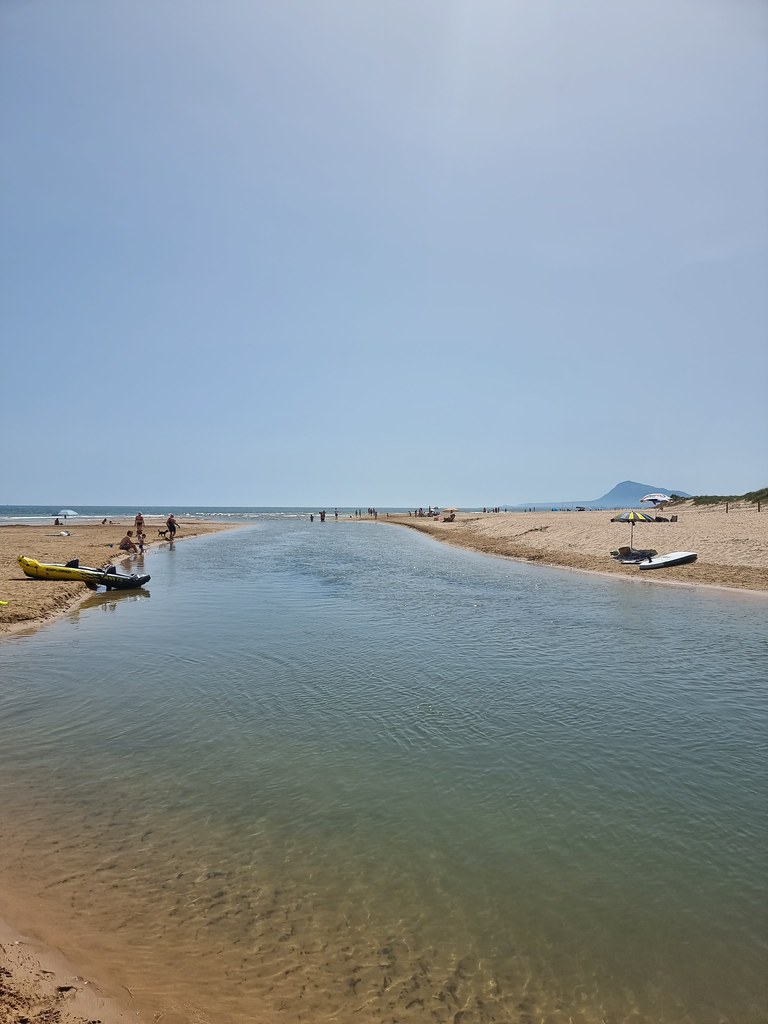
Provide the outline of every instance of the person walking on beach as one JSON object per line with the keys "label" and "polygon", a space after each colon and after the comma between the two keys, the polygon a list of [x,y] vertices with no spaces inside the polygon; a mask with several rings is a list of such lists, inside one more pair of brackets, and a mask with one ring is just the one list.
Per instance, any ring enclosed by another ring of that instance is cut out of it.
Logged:
{"label": "person walking on beach", "polygon": [[168,538],[171,542],[174,540],[177,529],[177,524],[174,515],[170,514],[166,522],[166,526],[168,531]]}

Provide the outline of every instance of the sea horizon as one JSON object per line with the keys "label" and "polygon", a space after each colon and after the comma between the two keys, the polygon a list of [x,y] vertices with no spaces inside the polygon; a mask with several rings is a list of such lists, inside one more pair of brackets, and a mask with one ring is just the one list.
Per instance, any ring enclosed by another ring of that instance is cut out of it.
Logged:
{"label": "sea horizon", "polygon": [[[246,522],[255,518],[308,516],[323,511],[332,516],[338,510],[339,516],[352,517],[360,510],[365,517],[369,506],[321,505],[238,506],[193,504],[189,505],[129,505],[117,503],[106,503],[94,505],[78,505],[74,502],[72,506],[37,504],[12,504],[0,505],[0,525],[47,523],[52,519],[59,518],[63,508],[71,506],[77,515],[69,518],[70,523],[80,519],[87,521],[108,518],[133,518],[139,510],[145,518],[153,520],[167,517],[172,512],[177,518],[210,519],[226,518]],[[466,513],[523,512],[559,511],[568,512],[580,511],[603,512],[632,506],[582,505],[576,502],[564,502],[557,504],[533,504],[529,505],[461,506],[459,510]],[[419,509],[438,511],[445,507],[437,504],[375,506],[378,515],[407,515]]]}

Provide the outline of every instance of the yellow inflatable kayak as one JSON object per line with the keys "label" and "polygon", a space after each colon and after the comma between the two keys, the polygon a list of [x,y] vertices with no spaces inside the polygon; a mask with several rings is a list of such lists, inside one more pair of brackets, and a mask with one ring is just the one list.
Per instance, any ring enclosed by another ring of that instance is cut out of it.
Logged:
{"label": "yellow inflatable kayak", "polygon": [[26,576],[32,578],[65,581],[77,581],[85,583],[90,589],[95,589],[99,586],[104,586],[108,589],[131,589],[140,587],[150,580],[150,575],[129,575],[119,574],[114,566],[109,566],[106,570],[80,566],[77,559],[65,564],[53,564],[43,563],[25,556],[19,556],[18,562]]}

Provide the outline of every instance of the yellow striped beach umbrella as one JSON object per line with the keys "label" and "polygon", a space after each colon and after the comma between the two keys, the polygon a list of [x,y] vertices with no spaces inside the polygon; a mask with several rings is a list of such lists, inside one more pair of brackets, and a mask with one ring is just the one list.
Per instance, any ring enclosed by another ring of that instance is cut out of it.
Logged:
{"label": "yellow striped beach umbrella", "polygon": [[633,545],[633,532],[635,522],[654,522],[655,520],[653,516],[639,510],[630,510],[612,518],[610,522],[629,522],[631,527],[630,542],[630,549]]}

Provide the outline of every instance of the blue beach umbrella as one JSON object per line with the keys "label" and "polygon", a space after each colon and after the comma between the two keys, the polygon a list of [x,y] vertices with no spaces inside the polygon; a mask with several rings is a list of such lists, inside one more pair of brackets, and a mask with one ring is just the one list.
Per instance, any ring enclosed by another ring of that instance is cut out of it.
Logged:
{"label": "blue beach umbrella", "polygon": [[78,513],[74,510],[70,509],[63,509],[58,513],[58,517],[65,517],[63,518],[72,517],[77,517]]}

